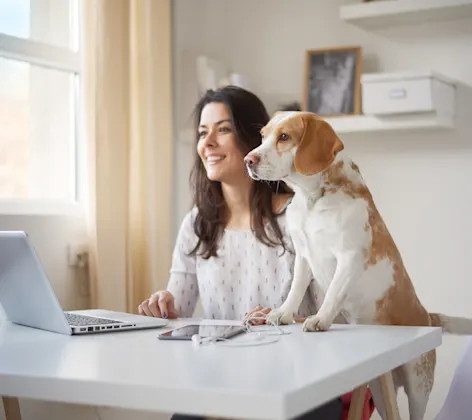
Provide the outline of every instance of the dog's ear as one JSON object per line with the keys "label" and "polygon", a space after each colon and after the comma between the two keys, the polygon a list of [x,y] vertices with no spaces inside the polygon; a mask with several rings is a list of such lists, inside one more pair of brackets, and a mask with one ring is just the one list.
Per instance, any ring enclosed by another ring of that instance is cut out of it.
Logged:
{"label": "dog's ear", "polygon": [[320,119],[319,120],[315,114],[305,113],[300,115],[301,120],[304,128],[302,136],[298,145],[294,161],[294,166],[296,171],[304,175],[314,175],[328,168],[334,160],[338,152],[342,151],[345,148],[342,142],[328,123]]}

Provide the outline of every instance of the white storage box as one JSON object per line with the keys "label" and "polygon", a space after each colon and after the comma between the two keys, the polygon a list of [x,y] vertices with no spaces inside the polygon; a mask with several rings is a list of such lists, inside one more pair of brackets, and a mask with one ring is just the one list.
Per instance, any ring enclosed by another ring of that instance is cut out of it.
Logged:
{"label": "white storage box", "polygon": [[434,113],[441,117],[451,118],[454,114],[454,98],[455,86],[453,81],[441,75],[431,72],[424,73],[376,73],[362,75],[362,103],[363,113],[369,115],[389,115],[411,113]]}

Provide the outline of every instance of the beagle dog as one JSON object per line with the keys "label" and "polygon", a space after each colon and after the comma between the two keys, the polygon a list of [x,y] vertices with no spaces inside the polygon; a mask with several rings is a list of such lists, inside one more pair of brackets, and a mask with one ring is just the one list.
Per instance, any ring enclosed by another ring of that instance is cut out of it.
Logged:
{"label": "beagle dog", "polygon": [[[314,114],[306,112],[277,112],[261,131],[263,143],[247,155],[245,161],[250,176],[255,180],[285,181],[295,194],[286,211],[288,228],[296,251],[293,282],[286,300],[280,307],[270,312],[267,319],[269,323],[291,323],[310,282],[310,270],[325,296],[318,313],[307,318],[303,325],[304,331],[327,331],[337,316],[342,315],[348,323],[408,326],[437,326],[450,333],[459,334],[472,334],[472,320],[428,313],[419,300],[396,245],[375,205],[373,198],[356,164],[343,153],[344,145],[328,123]],[[433,383],[436,355],[434,350],[398,368],[393,373],[395,388],[403,386],[409,400],[410,420],[423,420]],[[380,385],[376,379],[369,385],[381,417],[386,420],[385,409],[380,394]]]}

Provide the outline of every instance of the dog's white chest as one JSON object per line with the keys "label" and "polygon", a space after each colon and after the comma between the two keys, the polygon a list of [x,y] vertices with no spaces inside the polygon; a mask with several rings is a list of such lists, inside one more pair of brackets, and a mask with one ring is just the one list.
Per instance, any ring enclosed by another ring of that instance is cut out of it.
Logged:
{"label": "dog's white chest", "polygon": [[340,213],[338,209],[328,209],[321,203],[317,202],[312,205],[307,205],[306,201],[298,200],[295,198],[287,209],[287,222],[289,230],[293,240],[300,251],[304,252],[305,248],[318,248],[329,243],[330,237],[334,237],[339,230]]}
{"label": "dog's white chest", "polygon": [[317,238],[313,235],[320,235],[323,230],[324,230],[322,222],[318,214],[316,216],[314,209],[304,209],[294,203],[287,211],[288,216],[287,221],[288,227],[292,238],[299,250],[303,253],[305,248],[309,247],[311,243],[316,242]]}
{"label": "dog's white chest", "polygon": [[[368,240],[364,227],[368,217],[365,202],[353,200],[341,202],[337,197],[318,200],[313,206],[307,206],[307,202],[302,198],[295,197],[287,210],[287,223],[291,237],[297,252],[308,261],[314,276],[322,288],[326,290],[333,278],[337,263],[336,257],[340,249],[346,246],[346,240],[354,240],[360,242],[351,246],[356,249],[364,246]],[[347,236],[342,232],[348,232]]]}
{"label": "dog's white chest", "polygon": [[309,261],[321,271],[315,274],[321,280],[325,277],[329,277],[335,266],[334,256],[330,251],[330,239],[337,229],[335,212],[329,212],[323,211],[322,207],[315,204],[309,208],[305,202],[298,202],[295,200],[287,210],[287,222],[291,237],[297,250],[304,258],[309,259],[316,258],[316,261]]}
{"label": "dog's white chest", "polygon": [[287,224],[292,240],[299,246],[303,246],[307,241],[307,237],[306,233],[304,229],[306,223],[307,215],[297,207],[295,207],[293,202],[287,209]]}

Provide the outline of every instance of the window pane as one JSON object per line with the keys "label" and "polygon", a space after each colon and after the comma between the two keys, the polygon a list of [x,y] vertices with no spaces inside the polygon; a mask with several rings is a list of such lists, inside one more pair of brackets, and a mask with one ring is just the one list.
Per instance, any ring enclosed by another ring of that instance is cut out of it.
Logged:
{"label": "window pane", "polygon": [[35,66],[22,62],[0,58],[0,199],[75,199],[75,102],[74,75],[67,73]]}
{"label": "window pane", "polygon": [[0,0],[0,33],[38,41],[61,47],[76,49],[77,43],[77,33],[78,5],[77,0]]}
{"label": "window pane", "polygon": [[30,0],[0,0],[0,32],[6,33],[6,34],[25,38],[29,38],[30,4]]}

